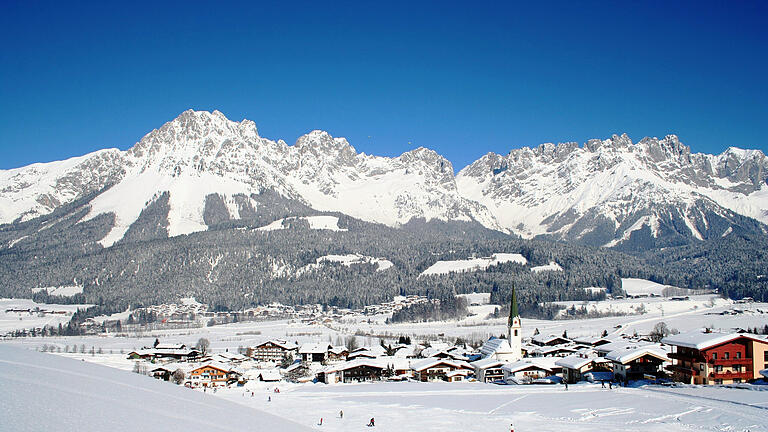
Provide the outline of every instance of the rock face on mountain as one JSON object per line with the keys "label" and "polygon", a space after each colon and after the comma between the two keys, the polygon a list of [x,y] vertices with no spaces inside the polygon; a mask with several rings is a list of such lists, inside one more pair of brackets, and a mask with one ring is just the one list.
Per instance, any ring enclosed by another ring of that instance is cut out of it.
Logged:
{"label": "rock face on mountain", "polygon": [[260,195],[272,192],[318,211],[340,212],[363,220],[398,226],[414,218],[469,221],[478,221],[488,227],[500,229],[486,208],[458,195],[451,163],[431,150],[420,148],[394,158],[377,157],[358,153],[344,138],[334,138],[322,131],[313,131],[299,138],[293,146],[260,137],[252,121],[232,122],[217,110],[212,113],[189,111],[150,133],[127,152],[107,150],[60,162],[41,164],[0,172],[0,224],[26,220],[49,213],[59,206],[103,189],[90,203],[90,211],[83,221],[111,212],[115,217],[114,227],[100,242],[105,248],[123,239],[131,226],[148,210],[153,214],[165,212],[167,236],[173,236],[203,231],[213,224],[247,218],[260,211]]}
{"label": "rock face on mountain", "polygon": [[575,143],[549,144],[514,150],[506,156],[489,153],[457,174],[458,191],[465,197],[485,205],[503,226],[526,237],[545,236],[597,245],[643,248],[681,244],[693,239],[704,239],[727,235],[735,230],[760,231],[765,227],[749,218],[768,223],[768,160],[761,151],[730,148],[720,155],[694,154],[672,134],[663,138],[646,138],[634,144],[625,134],[604,140],[590,140],[582,147]]}
{"label": "rock face on mountain", "polygon": [[294,146],[260,137],[253,121],[233,122],[221,114],[189,110],[152,132],[127,151],[108,149],[63,161],[0,171],[0,224],[26,221],[48,214],[65,205],[85,200],[77,223],[112,220],[98,242],[105,248],[120,242],[139,241],[194,233],[236,220],[251,225],[301,212],[339,212],[362,220],[398,227],[414,219],[476,222],[488,228],[527,237],[543,236],[595,245],[646,248],[678,244],[726,235],[734,231],[763,232],[768,218],[768,161],[761,151],[730,148],[720,156],[694,154],[674,136],[644,139],[635,144],[625,135],[603,140],[590,140],[583,146],[573,143],[517,149],[505,156],[490,153],[462,170],[456,177],[451,163],[430,149],[419,148],[392,159],[359,153],[343,138],[334,138],[324,131],[313,131],[299,138]]}

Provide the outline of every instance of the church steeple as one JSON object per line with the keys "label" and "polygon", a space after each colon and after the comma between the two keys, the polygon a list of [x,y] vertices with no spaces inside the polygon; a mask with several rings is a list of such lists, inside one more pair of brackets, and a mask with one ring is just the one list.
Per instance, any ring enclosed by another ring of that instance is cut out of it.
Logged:
{"label": "church steeple", "polygon": [[508,342],[511,349],[511,361],[516,361],[522,359],[522,330],[521,319],[519,315],[516,292],[515,289],[514,284],[512,284],[510,306],[510,311],[508,321]]}
{"label": "church steeple", "polygon": [[511,295],[510,308],[510,312],[508,320],[508,326],[511,327],[513,326],[514,318],[519,316],[516,294],[514,284],[513,282],[512,286]]}

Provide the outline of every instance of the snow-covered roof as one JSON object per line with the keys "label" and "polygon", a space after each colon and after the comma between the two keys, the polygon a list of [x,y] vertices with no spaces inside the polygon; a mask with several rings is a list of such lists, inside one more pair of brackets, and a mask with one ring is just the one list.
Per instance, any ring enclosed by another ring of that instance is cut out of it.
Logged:
{"label": "snow-covered roof", "polygon": [[328,344],[314,343],[303,343],[299,348],[298,352],[301,354],[314,354],[327,353],[329,346]]}
{"label": "snow-covered roof", "polygon": [[228,365],[224,364],[220,362],[207,362],[205,363],[200,365],[189,370],[192,371],[200,369],[207,367],[215,368],[226,372],[229,372],[233,369]]}
{"label": "snow-covered roof", "polygon": [[337,355],[347,352],[348,354],[348,350],[344,345],[341,345],[337,346],[333,346],[329,349],[329,353],[330,352]]}
{"label": "snow-covered roof", "polygon": [[669,361],[669,360],[665,352],[657,345],[648,345],[650,346],[630,347],[609,352],[605,358],[609,360],[624,364],[628,363],[646,355],[652,356],[664,361]]}
{"label": "snow-covered roof", "polygon": [[584,336],[578,337],[573,339],[573,341],[579,344],[586,344],[594,346],[596,344],[602,341],[606,343],[614,342],[613,340],[606,337],[592,336]]}
{"label": "snow-covered roof", "polygon": [[159,343],[158,345],[154,347],[154,348],[162,350],[184,350],[187,346],[183,344],[169,344]]}
{"label": "snow-covered roof", "polygon": [[566,368],[571,369],[580,369],[585,366],[593,362],[595,359],[594,357],[586,358],[582,356],[578,355],[571,355],[560,359],[555,362],[556,365]]}
{"label": "snow-covered roof", "polygon": [[570,340],[566,338],[560,336],[550,335],[544,335],[540,334],[532,337],[532,341],[537,344],[541,345],[545,345],[550,343],[556,340],[561,339],[565,341],[564,343],[570,342]]}
{"label": "snow-covered roof", "polygon": [[484,358],[489,357],[497,353],[512,353],[512,349],[507,340],[506,339],[492,338],[485,342],[481,348],[480,353]]}
{"label": "snow-covered roof", "polygon": [[485,369],[497,367],[501,366],[505,364],[505,362],[494,358],[486,358],[479,360],[469,363],[477,369]]}
{"label": "snow-covered roof", "polygon": [[755,335],[743,333],[743,334],[736,333],[706,332],[702,330],[697,330],[693,331],[665,337],[662,342],[666,344],[696,349],[699,350],[705,349],[731,341],[740,337],[743,337],[761,342],[768,343],[767,341]]}
{"label": "snow-covered roof", "polygon": [[332,365],[322,370],[327,373],[340,371],[347,370],[358,367],[364,366],[381,369],[384,369],[388,366],[384,362],[376,359],[359,358],[357,359]]}
{"label": "snow-covered roof", "polygon": [[292,342],[288,342],[284,340],[280,339],[272,339],[261,343],[256,346],[256,348],[263,346],[267,344],[272,344],[281,348],[285,350],[293,350],[298,348],[297,344]]}
{"label": "snow-covered roof", "polygon": [[533,368],[544,370],[551,372],[551,368],[543,365],[534,363],[530,361],[523,361],[519,361],[502,366],[502,369],[511,373],[513,373],[524,370],[528,369]]}
{"label": "snow-covered roof", "polygon": [[278,381],[282,379],[280,372],[276,369],[271,369],[267,370],[262,370],[255,376],[263,381]]}
{"label": "snow-covered roof", "polygon": [[455,368],[464,368],[474,370],[474,368],[468,363],[464,361],[450,359],[434,358],[429,358],[419,362],[415,363],[411,365],[411,369],[417,371],[421,371],[437,366],[441,364],[445,364]]}
{"label": "snow-covered roof", "polygon": [[570,352],[574,352],[577,350],[572,346],[557,345],[553,346],[543,346],[538,348],[533,351],[540,354],[543,356],[563,351]]}

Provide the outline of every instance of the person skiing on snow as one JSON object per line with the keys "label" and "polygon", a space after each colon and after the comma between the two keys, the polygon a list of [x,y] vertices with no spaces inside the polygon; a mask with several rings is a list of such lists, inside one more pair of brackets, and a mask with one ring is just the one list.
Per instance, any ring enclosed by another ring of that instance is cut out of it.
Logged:
{"label": "person skiing on snow", "polygon": [[343,410],[340,410],[339,414],[339,418],[343,418]]}
{"label": "person skiing on snow", "polygon": [[369,424],[366,426],[370,427],[374,427],[375,425],[375,423],[374,418],[371,418]]}

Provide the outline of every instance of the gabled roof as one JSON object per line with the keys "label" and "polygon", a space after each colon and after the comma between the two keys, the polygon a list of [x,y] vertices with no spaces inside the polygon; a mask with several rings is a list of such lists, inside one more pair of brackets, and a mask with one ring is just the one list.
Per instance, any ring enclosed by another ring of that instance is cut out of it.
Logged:
{"label": "gabled roof", "polygon": [[298,348],[298,345],[292,342],[288,342],[284,340],[280,339],[273,339],[266,341],[256,345],[256,349],[267,344],[272,344],[281,348],[285,350],[293,350]]}
{"label": "gabled roof", "polygon": [[638,358],[648,355],[663,361],[669,361],[669,359],[664,351],[657,345],[649,345],[651,346],[629,347],[613,351],[607,354],[605,358],[612,361],[623,364],[626,364],[635,360]]}
{"label": "gabled roof", "polygon": [[711,332],[707,333],[701,330],[696,330],[690,332],[682,333],[665,337],[662,342],[666,344],[702,350],[725,343],[729,342],[738,338],[742,337],[764,343],[768,343],[768,340],[763,339],[755,335],[744,333],[729,333]]}
{"label": "gabled roof", "polygon": [[216,362],[209,362],[196,367],[190,369],[190,372],[204,368],[208,367],[216,369],[227,373],[231,371],[231,369],[229,366],[222,363]]}
{"label": "gabled roof", "polygon": [[569,343],[570,339],[559,336],[551,335],[544,335],[540,334],[532,337],[532,342],[541,345],[545,345],[557,340],[561,340],[566,341],[562,343]]}
{"label": "gabled roof", "polygon": [[162,350],[182,350],[186,349],[186,345],[182,344],[173,344],[159,343],[158,345],[154,347],[154,348]]}
{"label": "gabled roof", "polygon": [[301,354],[321,354],[327,353],[330,347],[330,344],[312,343],[305,343],[300,346],[298,352]]}
{"label": "gabled roof", "polygon": [[477,369],[485,370],[486,369],[499,367],[505,364],[506,362],[492,358],[486,358],[479,360],[469,363]]}
{"label": "gabled roof", "polygon": [[586,358],[578,355],[570,355],[556,361],[555,364],[562,367],[570,369],[579,369],[593,362],[597,358],[591,357]]}
{"label": "gabled roof", "polygon": [[412,364],[411,369],[415,371],[421,371],[443,364],[456,368],[464,368],[474,370],[474,368],[468,363],[464,361],[448,359],[434,358],[428,358],[426,360]]}
{"label": "gabled roof", "polygon": [[535,364],[531,362],[527,361],[519,361],[502,366],[502,369],[511,373],[515,373],[523,370],[530,369],[538,369],[547,371],[552,372],[550,368],[540,364]]}
{"label": "gabled roof", "polygon": [[484,343],[480,350],[480,354],[484,357],[489,357],[497,353],[512,353],[513,351],[507,340],[505,339],[492,338]]}
{"label": "gabled roof", "polygon": [[326,373],[342,371],[351,369],[359,367],[369,367],[379,369],[384,369],[388,366],[384,362],[377,360],[362,358],[353,360],[344,362],[329,366],[322,371],[326,372]]}

